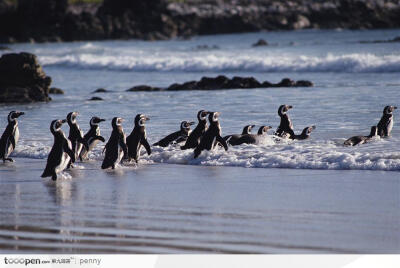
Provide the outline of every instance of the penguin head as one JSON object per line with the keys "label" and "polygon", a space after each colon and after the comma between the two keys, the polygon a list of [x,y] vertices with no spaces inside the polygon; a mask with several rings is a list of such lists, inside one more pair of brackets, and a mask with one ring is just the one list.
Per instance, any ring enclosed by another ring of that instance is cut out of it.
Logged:
{"label": "penguin head", "polygon": [[253,127],[254,129],[255,125],[248,125],[244,127],[242,132],[243,136],[245,134],[250,134]]}
{"label": "penguin head", "polygon": [[90,121],[90,125],[91,127],[96,126],[98,126],[100,122],[107,121],[104,119],[102,119],[98,117],[93,116],[95,117],[92,117]]}
{"label": "penguin head", "polygon": [[316,129],[316,126],[315,125],[308,127],[304,128],[301,135],[309,137],[307,136],[310,136],[311,132]]}
{"label": "penguin head", "polygon": [[209,119],[210,123],[217,123],[218,121],[218,120],[220,113],[218,112],[209,112]]}
{"label": "penguin head", "polygon": [[11,111],[8,116],[8,120],[9,124],[11,122],[17,121],[16,120],[19,116],[24,115],[24,112],[12,111]]}
{"label": "penguin head", "polygon": [[207,118],[207,116],[210,112],[204,110],[200,110],[197,115],[198,120],[199,122],[201,121],[205,121]]}
{"label": "penguin head", "polygon": [[290,105],[281,105],[278,110],[278,115],[281,116],[287,113],[289,109],[291,109],[294,107]]}
{"label": "penguin head", "polygon": [[77,117],[79,113],[77,112],[70,112],[67,116],[67,120],[68,124],[76,124],[76,117]]}
{"label": "penguin head", "polygon": [[372,126],[371,129],[370,136],[373,137],[378,135],[378,130],[377,126]]}
{"label": "penguin head", "polygon": [[393,113],[394,110],[398,108],[395,106],[386,106],[383,111],[383,113],[388,115]]}
{"label": "penguin head", "polygon": [[263,134],[267,133],[268,130],[272,128],[272,126],[261,126],[258,131],[259,136],[260,135],[264,135]]}
{"label": "penguin head", "polygon": [[111,124],[113,129],[115,129],[121,126],[121,125],[123,121],[123,119],[118,117],[114,117],[112,120]]}
{"label": "penguin head", "polygon": [[191,125],[193,125],[196,123],[194,122],[182,121],[181,124],[180,129],[181,127],[181,131],[189,131],[191,127]]}
{"label": "penguin head", "polygon": [[61,129],[61,128],[63,124],[67,122],[67,120],[65,119],[61,120],[53,120],[50,125],[50,131],[54,134],[62,130]]}
{"label": "penguin head", "polygon": [[135,126],[141,127],[145,126],[145,122],[149,120],[150,120],[150,118],[143,114],[137,114],[135,118]]}

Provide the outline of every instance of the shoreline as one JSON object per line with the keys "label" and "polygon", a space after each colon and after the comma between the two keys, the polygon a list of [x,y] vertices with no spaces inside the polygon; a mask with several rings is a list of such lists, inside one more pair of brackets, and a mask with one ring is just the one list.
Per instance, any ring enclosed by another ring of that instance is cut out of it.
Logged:
{"label": "shoreline", "polygon": [[399,28],[400,4],[394,1],[377,2],[372,0],[354,2],[350,0],[325,2],[300,0],[279,2],[270,0],[259,0],[255,2],[219,1],[200,2],[196,1],[180,2],[158,0],[141,5],[120,0],[116,1],[106,0],[102,4],[82,5],[76,4],[70,5],[67,0],[58,0],[57,4],[53,4],[51,0],[47,0],[40,6],[31,6],[28,0],[25,5],[19,6],[6,2],[0,4],[0,24],[9,25],[0,31],[0,43],[49,42],[138,39],[143,40],[164,40],[176,38],[188,39],[193,36],[281,30],[316,29],[384,29]]}

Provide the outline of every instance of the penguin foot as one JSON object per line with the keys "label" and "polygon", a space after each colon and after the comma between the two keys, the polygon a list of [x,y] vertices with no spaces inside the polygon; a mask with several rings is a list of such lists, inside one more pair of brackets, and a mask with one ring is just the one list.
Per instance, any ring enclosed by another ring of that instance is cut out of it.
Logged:
{"label": "penguin foot", "polygon": [[11,158],[6,158],[2,161],[4,162],[9,161],[9,162],[13,162],[15,161]]}
{"label": "penguin foot", "polygon": [[55,181],[57,180],[57,175],[55,174],[52,175],[52,180]]}

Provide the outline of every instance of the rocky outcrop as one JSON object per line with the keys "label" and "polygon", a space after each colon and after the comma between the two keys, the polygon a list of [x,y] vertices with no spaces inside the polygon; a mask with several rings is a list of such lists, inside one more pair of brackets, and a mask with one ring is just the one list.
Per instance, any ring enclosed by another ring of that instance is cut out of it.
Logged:
{"label": "rocky outcrop", "polygon": [[49,96],[49,89],[52,79],[46,75],[39,64],[35,55],[28,53],[20,53],[18,54],[12,53],[10,54],[4,54],[0,59],[0,103],[14,103],[12,102],[22,103],[40,101],[48,101],[52,99]]}
{"label": "rocky outcrop", "polygon": [[234,89],[248,89],[261,88],[284,87],[312,87],[313,83],[309,81],[305,80],[294,81],[288,78],[282,79],[282,81],[276,84],[265,81],[261,83],[253,77],[234,77],[231,79],[225,76],[221,75],[213,78],[211,77],[204,77],[197,81],[189,81],[181,84],[175,83],[166,88],[162,88],[149,86],[145,85],[136,86],[126,91],[132,92],[143,91],[170,91],[193,90],[211,90]]}
{"label": "rocky outcrop", "polygon": [[85,7],[68,5],[68,0],[19,0],[16,6],[16,1],[0,0],[0,43],[25,42],[45,42],[135,38],[149,40],[157,40],[178,37],[186,38],[195,35],[248,32],[267,30],[293,30],[311,28],[325,28],[329,29],[342,28],[355,29],[400,28],[400,2],[396,0],[286,0],[282,1],[276,0],[209,0],[205,1],[191,0],[179,1],[157,0],[104,0],[102,4],[87,3]]}

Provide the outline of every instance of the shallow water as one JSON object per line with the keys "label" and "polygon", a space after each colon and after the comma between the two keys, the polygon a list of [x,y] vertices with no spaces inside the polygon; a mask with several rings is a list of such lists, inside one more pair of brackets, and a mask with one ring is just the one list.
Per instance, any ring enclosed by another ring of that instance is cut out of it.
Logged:
{"label": "shallow water", "polygon": [[366,171],[337,171],[323,170],[317,171],[285,169],[249,169],[229,167],[207,167],[155,164],[104,172],[99,170],[96,163],[87,163],[60,179],[56,183],[39,178],[44,160],[19,158],[17,163],[0,166],[1,184],[0,208],[3,214],[0,220],[0,251],[13,252],[110,253],[114,252],[129,253],[294,253],[400,253],[399,212],[400,183],[394,172]]}
{"label": "shallow water", "polygon": [[[399,252],[399,210],[400,132],[397,109],[392,137],[349,148],[342,146],[344,140],[355,135],[368,135],[371,126],[379,121],[384,105],[400,105],[400,43],[359,44],[359,41],[387,40],[400,35],[400,30],[368,31],[310,31],[241,34],[197,37],[188,41],[177,40],[154,42],[132,41],[82,42],[54,44],[18,44],[11,47],[14,51],[27,51],[37,54],[47,74],[53,78],[53,86],[63,88],[67,94],[53,97],[53,102],[22,105],[0,105],[0,125],[5,126],[7,113],[14,108],[27,112],[20,120],[21,139],[13,156],[18,163],[0,166],[0,191],[2,211],[7,211],[7,217],[1,216],[0,229],[5,251],[22,250],[31,251],[51,249],[78,252],[385,252]],[[277,141],[268,135],[260,145],[230,147],[228,152],[221,150],[205,152],[194,161],[192,151],[180,151],[175,145],[164,149],[154,146],[152,156],[144,155],[139,167],[122,167],[116,173],[100,171],[102,143],[91,154],[92,162],[79,165],[73,172],[65,172],[57,185],[39,178],[53,141],[49,128],[51,120],[66,117],[67,112],[79,110],[78,123],[86,132],[89,120],[94,114],[107,119],[101,126],[102,135],[107,139],[111,132],[110,119],[115,116],[125,117],[124,130],[130,134],[136,113],[147,113],[151,118],[146,127],[150,144],[178,129],[182,120],[195,120],[197,111],[203,109],[222,112],[220,119],[224,135],[239,133],[246,124],[279,126],[277,108],[284,103],[295,106],[289,113],[297,133],[310,124],[318,126],[307,141]],[[130,87],[142,84],[164,87],[170,84],[222,74],[229,76],[253,76],[261,81],[279,82],[284,77],[312,80],[316,87],[239,90],[162,92],[124,92]],[[267,39],[271,46],[255,48],[250,46],[260,38]],[[111,93],[95,94],[90,93],[100,87],[108,89]],[[99,102],[86,101],[95,95],[106,99]],[[205,44],[220,48],[207,50],[196,48]]]}

